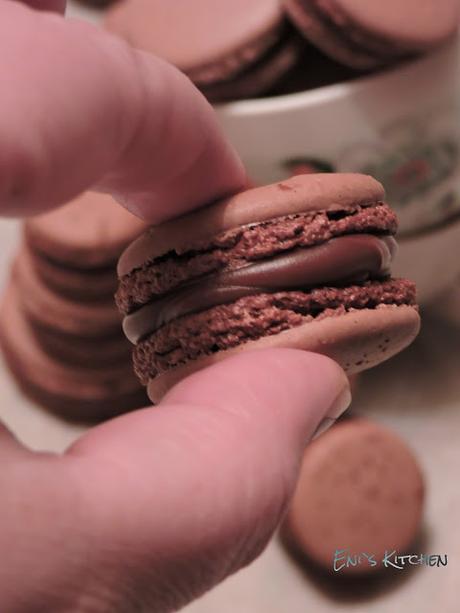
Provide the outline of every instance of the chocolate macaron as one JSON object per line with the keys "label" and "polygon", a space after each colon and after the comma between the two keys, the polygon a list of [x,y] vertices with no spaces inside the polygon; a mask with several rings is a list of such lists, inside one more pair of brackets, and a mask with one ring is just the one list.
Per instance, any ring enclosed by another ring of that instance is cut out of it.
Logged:
{"label": "chocolate macaron", "polygon": [[252,189],[172,221],[151,228],[129,246],[120,259],[118,267],[119,283],[116,300],[124,319],[123,325],[126,335],[134,344],[134,367],[141,381],[147,385],[150,398],[155,402],[176,382],[190,373],[238,351],[268,347],[294,347],[326,354],[335,359],[351,374],[378,364],[407,346],[420,330],[414,286],[410,281],[390,278],[390,265],[395,246],[396,216],[385,202],[383,187],[369,176],[354,174],[311,174],[297,176],[276,184]]}
{"label": "chocolate macaron", "polygon": [[87,191],[58,209],[26,219],[24,228],[25,238],[31,249],[59,264],[86,270],[108,266],[117,260],[126,243],[145,228],[145,223],[118,205],[110,195]]}
{"label": "chocolate macaron", "polygon": [[7,363],[19,386],[32,400],[68,419],[89,421],[99,420],[148,404],[145,391],[132,371],[131,346],[122,332],[121,319],[113,298],[117,285],[116,264],[123,249],[146,228],[145,224],[119,205],[109,196],[88,192],[57,210],[24,221],[22,244],[12,266],[10,282],[0,305],[0,345]]}
{"label": "chocolate macaron", "polygon": [[283,535],[290,549],[316,565],[335,575],[353,575],[378,571],[385,567],[385,553],[404,554],[414,542],[420,530],[424,500],[424,481],[421,469],[413,453],[402,439],[390,430],[369,420],[353,418],[342,421],[320,436],[306,448],[299,480],[284,526]]}
{"label": "chocolate macaron", "polygon": [[105,20],[105,27],[126,40],[133,46],[162,57],[182,70],[209,99],[214,102],[257,95],[267,92],[296,63],[301,46],[300,39],[288,22],[278,0],[234,0],[230,3],[226,0],[126,0],[114,6],[108,13]]}
{"label": "chocolate macaron", "polygon": [[367,69],[377,67],[397,60],[401,58],[428,50],[443,42],[457,30],[460,17],[460,3],[456,0],[404,0],[387,0],[382,2],[365,0],[283,0],[283,4],[289,16],[308,41],[336,60],[352,68]]}

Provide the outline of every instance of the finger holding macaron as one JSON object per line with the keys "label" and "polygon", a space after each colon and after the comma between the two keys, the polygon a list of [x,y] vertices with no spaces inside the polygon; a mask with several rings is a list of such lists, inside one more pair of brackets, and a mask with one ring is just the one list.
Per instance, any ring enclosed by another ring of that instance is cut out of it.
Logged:
{"label": "finger holding macaron", "polygon": [[150,228],[126,249],[118,264],[120,283],[116,296],[117,304],[124,317],[123,328],[134,347],[134,365],[141,382],[147,385],[150,399],[156,403],[172,385],[189,374],[240,351],[270,347],[291,347],[324,354],[335,359],[349,375],[374,366],[405,348],[417,335],[420,323],[413,284],[408,280],[391,278],[390,268],[395,249],[396,216],[385,202],[383,187],[369,176],[354,174],[311,174],[291,178],[280,183],[252,189],[164,224]]}

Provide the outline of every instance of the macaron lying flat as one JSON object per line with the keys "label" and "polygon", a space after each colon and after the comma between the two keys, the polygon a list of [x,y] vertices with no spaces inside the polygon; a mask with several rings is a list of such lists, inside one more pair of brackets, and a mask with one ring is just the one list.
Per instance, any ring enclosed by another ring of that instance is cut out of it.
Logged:
{"label": "macaron lying flat", "polygon": [[395,246],[396,216],[384,201],[383,187],[371,177],[354,174],[300,175],[279,183],[250,190],[149,230],[130,245],[120,258],[118,269],[120,284],[116,296],[117,305],[124,316],[123,328],[134,345],[134,368],[142,382],[147,385],[150,398],[155,402],[177,381],[190,373],[237,351],[276,346],[301,348],[332,356],[351,374],[378,364],[407,346],[415,337],[419,328],[419,317],[415,303],[415,286],[409,281],[391,279],[389,269]]}
{"label": "macaron lying flat", "polygon": [[454,33],[458,27],[460,16],[460,3],[456,0],[444,0],[440,2],[435,0],[390,0],[381,2],[365,0],[283,0],[283,4],[292,21],[311,43],[336,60],[348,66],[361,69],[379,66],[409,55],[427,50],[441,43]]}
{"label": "macaron lying flat", "polygon": [[179,68],[213,101],[260,94],[271,88],[274,84],[297,59],[299,46],[294,40],[278,0],[232,0],[192,0],[127,0],[114,6],[108,13],[105,20],[106,28],[128,41],[131,45],[162,57]]}
{"label": "macaron lying flat", "polygon": [[85,192],[70,203],[50,212],[26,219],[24,226],[25,241],[33,252],[41,255],[60,267],[65,266],[74,269],[91,272],[95,269],[108,267],[116,263],[125,246],[145,229],[145,223],[114,202],[111,196],[93,192]]}
{"label": "macaron lying flat", "polygon": [[[320,436],[306,448],[297,489],[288,512],[284,528],[284,535],[291,548],[305,555],[310,561],[334,574],[358,574],[381,570],[385,552],[405,553],[412,544],[420,528],[424,499],[424,479],[419,465],[413,453],[397,435],[383,426],[364,419],[352,419],[342,421]],[[370,563],[368,555],[373,555],[374,563]]]}

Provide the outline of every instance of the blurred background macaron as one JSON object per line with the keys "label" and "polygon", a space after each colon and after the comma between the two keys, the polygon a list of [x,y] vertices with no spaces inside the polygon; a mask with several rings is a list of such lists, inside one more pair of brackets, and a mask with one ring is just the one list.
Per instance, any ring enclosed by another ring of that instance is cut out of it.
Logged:
{"label": "blurred background macaron", "polygon": [[283,539],[288,548],[307,564],[335,575],[356,575],[379,571],[383,568],[382,561],[386,553],[404,554],[413,546],[417,551],[416,540],[420,533],[424,504],[425,488],[422,470],[412,451],[399,436],[387,428],[364,418],[348,418],[341,421],[315,439],[306,449],[297,488],[283,527]]}
{"label": "blurred background macaron", "polygon": [[460,13],[460,7],[457,0],[389,0],[380,2],[365,0],[283,0],[283,5],[292,20],[308,41],[322,50],[325,54],[350,67],[365,69],[373,68],[384,65],[405,57],[429,50],[449,38],[457,30]]}
{"label": "blurred background macaron", "polygon": [[269,90],[293,66],[300,52],[300,40],[289,25],[279,0],[234,0],[230,3],[226,0],[127,0],[115,5],[105,16],[105,26],[111,31],[119,35],[135,47],[148,51],[165,59],[179,68],[213,101],[257,96]]}

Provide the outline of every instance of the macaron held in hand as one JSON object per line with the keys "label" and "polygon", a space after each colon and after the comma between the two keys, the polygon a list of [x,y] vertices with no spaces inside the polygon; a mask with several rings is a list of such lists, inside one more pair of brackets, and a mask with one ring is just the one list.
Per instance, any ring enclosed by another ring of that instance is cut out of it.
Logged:
{"label": "macaron held in hand", "polygon": [[405,348],[417,336],[420,322],[415,300],[415,287],[410,281],[390,278],[390,264],[395,248],[396,216],[385,202],[383,187],[371,177],[355,174],[299,175],[283,182],[249,190],[172,221],[151,228],[129,246],[120,258],[118,269],[120,284],[116,296],[117,304],[124,317],[123,327],[128,337],[135,345],[134,364],[137,375],[148,388],[150,398],[156,403],[173,384],[194,371],[241,350],[269,347],[291,347],[318,352],[332,357],[350,374],[372,367]]}

